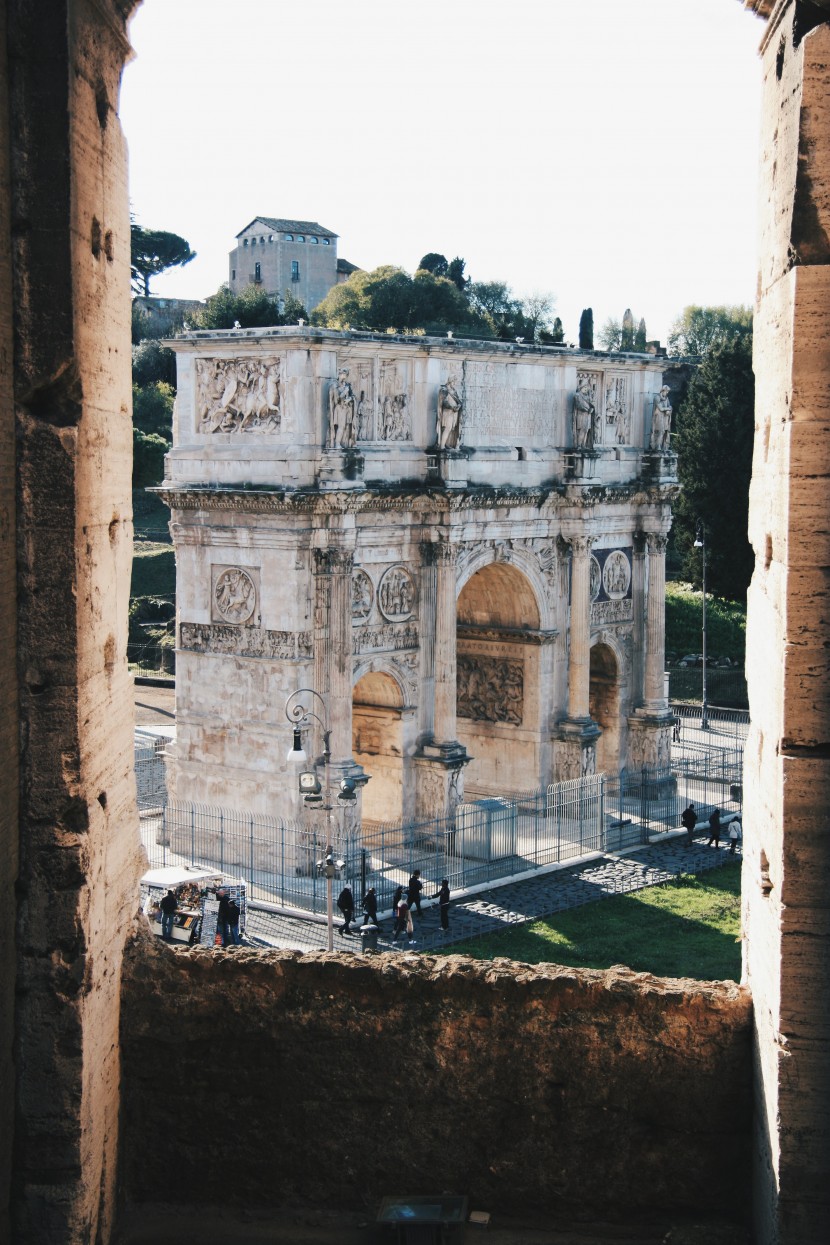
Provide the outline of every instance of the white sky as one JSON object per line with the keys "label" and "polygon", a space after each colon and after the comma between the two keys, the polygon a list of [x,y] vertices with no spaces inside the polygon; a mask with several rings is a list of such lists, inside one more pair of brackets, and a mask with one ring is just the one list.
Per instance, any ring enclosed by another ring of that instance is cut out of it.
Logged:
{"label": "white sky", "polygon": [[130,147],[131,201],[140,224],[183,234],[199,255],[189,266],[154,279],[154,294],[204,298],[226,280],[233,236],[257,214],[315,220],[339,234],[338,254],[366,269],[393,262],[411,271],[428,250],[463,256],[474,280],[506,279],[517,294],[553,290],[568,340],[575,340],[581,308],[592,305],[596,327],[628,306],[647,321],[649,337],[665,339],[670,321],[688,303],[751,303],[754,297],[760,72],[757,50],[764,26],[733,0],[272,0],[145,0],[130,27],[136,58],[123,77],[121,116]]}

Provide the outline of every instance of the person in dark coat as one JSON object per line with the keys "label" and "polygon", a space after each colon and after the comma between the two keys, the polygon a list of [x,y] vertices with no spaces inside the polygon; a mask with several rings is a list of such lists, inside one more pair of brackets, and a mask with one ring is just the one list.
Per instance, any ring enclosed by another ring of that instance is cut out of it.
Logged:
{"label": "person in dark coat", "polygon": [[162,937],[166,941],[172,941],[172,932],[175,914],[177,910],[178,904],[177,898],[173,889],[168,889],[167,893],[162,899],[160,903],[160,907],[162,915],[161,920]]}
{"label": "person in dark coat", "polygon": [[367,891],[363,900],[364,924],[372,923],[379,928],[379,923],[377,915],[377,897],[375,887],[370,887]]}
{"label": "person in dark coat", "polygon": [[692,846],[694,838],[694,834],[697,821],[697,814],[695,808],[694,803],[690,802],[689,806],[684,810],[681,816],[681,821],[687,833],[688,839],[688,845]]}
{"label": "person in dark coat", "polygon": [[228,915],[227,927],[228,931],[229,945],[241,945],[241,938],[239,932],[239,924],[241,912],[238,904],[234,898],[229,899],[227,911]]}
{"label": "person in dark coat", "polygon": [[719,808],[715,808],[709,818],[710,836],[707,845],[713,845],[719,849],[721,826],[720,816],[721,816]]}
{"label": "person in dark coat", "polygon": [[444,878],[442,881],[440,890],[434,897],[438,899],[440,922],[442,932],[447,932],[449,928],[448,918],[450,899],[450,891],[448,879]]}
{"label": "person in dark coat", "polygon": [[354,900],[350,886],[344,886],[337,900],[337,906],[341,912],[344,918],[344,924],[340,931],[341,935],[351,935],[350,924],[354,918]]}
{"label": "person in dark coat", "polygon": [[217,917],[217,932],[221,938],[222,946],[227,947],[229,940],[229,895],[227,889],[221,888],[216,890],[216,895],[219,902]]}
{"label": "person in dark coat", "polygon": [[391,905],[393,917],[393,919],[396,918],[398,905],[403,895],[403,889],[402,885],[398,885],[393,893]]}
{"label": "person in dark coat", "polygon": [[414,908],[417,912],[419,919],[422,915],[421,906],[421,893],[423,885],[420,879],[420,869],[415,869],[410,878],[408,884],[408,902],[410,911]]}

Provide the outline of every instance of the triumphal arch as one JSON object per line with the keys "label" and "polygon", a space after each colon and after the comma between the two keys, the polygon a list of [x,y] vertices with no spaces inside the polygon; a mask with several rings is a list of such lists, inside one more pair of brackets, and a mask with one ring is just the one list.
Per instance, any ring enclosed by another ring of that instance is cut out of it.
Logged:
{"label": "triumphal arch", "polygon": [[444,816],[462,798],[513,792],[600,770],[612,772],[668,760],[670,716],[664,692],[664,561],[677,466],[668,444],[671,412],[659,361],[649,356],[299,328],[191,333],[177,340],[178,384],[174,437],[162,494],[171,509],[177,563],[178,609],[176,796],[270,812],[290,809],[295,782],[286,769],[286,699],[301,686],[322,695],[331,727],[331,769],[335,777],[372,778],[363,790],[363,816],[373,821]]}

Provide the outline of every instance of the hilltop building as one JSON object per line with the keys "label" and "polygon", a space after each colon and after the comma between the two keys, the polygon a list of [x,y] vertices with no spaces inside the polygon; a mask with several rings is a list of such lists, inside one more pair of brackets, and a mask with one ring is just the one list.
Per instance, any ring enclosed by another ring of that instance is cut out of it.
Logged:
{"label": "hilltop building", "polygon": [[310,311],[321,301],[335,284],[344,282],[358,268],[346,260],[337,258],[338,235],[318,222],[257,216],[237,234],[237,244],[229,256],[229,284],[233,293],[238,294],[250,284],[259,285],[267,294],[284,299],[289,292]]}

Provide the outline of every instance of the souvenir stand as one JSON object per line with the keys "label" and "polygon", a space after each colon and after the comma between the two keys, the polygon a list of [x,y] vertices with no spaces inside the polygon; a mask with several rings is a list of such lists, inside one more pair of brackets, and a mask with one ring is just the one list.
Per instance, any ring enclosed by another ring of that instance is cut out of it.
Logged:
{"label": "souvenir stand", "polygon": [[169,866],[148,871],[141,879],[142,910],[150,921],[152,933],[162,936],[160,902],[168,890],[174,890],[177,900],[177,909],[173,920],[172,941],[186,945],[200,944],[211,946],[215,944],[217,929],[218,902],[216,890],[227,889],[229,898],[235,900],[240,910],[239,932],[244,934],[247,912],[247,888],[244,880],[226,875],[219,871],[185,866]]}

